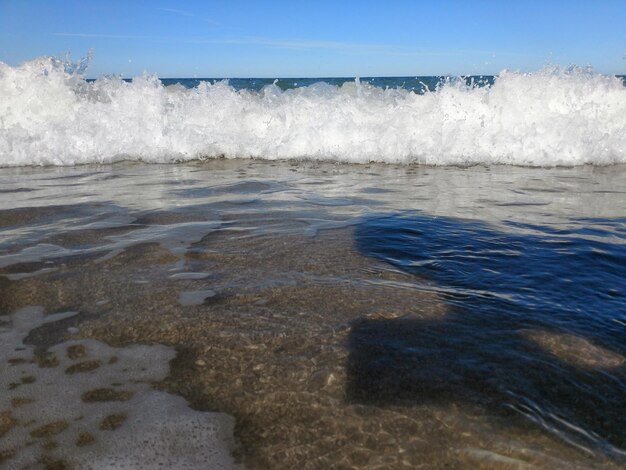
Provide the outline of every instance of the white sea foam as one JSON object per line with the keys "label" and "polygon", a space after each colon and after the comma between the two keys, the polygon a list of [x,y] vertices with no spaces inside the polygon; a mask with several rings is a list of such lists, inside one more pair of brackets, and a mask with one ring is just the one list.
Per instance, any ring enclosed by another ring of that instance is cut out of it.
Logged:
{"label": "white sea foam", "polygon": [[89,83],[77,72],[68,69],[67,64],[52,58],[37,58],[14,68],[0,62],[0,166],[41,165],[68,165],[129,160],[168,162],[224,156],[272,159],[318,159],[348,162],[424,163],[442,165],[492,163],[537,166],[626,163],[626,89],[620,79],[577,68],[552,68],[531,73],[501,72],[492,87],[470,87],[459,81],[447,83],[422,95],[402,89],[381,89],[357,81],[338,87],[323,83],[284,91],[272,84],[258,92],[234,89],[227,82],[203,83],[193,89],[164,85],[154,76],[141,76],[128,83],[116,78],[102,78]]}

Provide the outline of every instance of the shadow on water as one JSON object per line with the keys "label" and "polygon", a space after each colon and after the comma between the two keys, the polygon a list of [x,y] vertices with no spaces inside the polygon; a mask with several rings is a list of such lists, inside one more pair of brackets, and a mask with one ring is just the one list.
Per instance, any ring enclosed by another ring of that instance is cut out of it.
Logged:
{"label": "shadow on water", "polygon": [[[448,313],[441,318],[360,319],[353,324],[350,339],[347,394],[349,401],[377,405],[415,405],[465,402],[480,406],[490,413],[519,417],[522,423],[528,419],[577,447],[602,450],[623,458],[626,441],[626,267],[626,220],[605,221],[590,236],[587,229],[552,230],[545,227],[511,226],[511,231],[499,231],[483,223],[436,217],[414,212],[368,217],[356,228],[356,245],[363,254],[376,257],[433,282],[448,306]],[[612,236],[600,237],[602,229]]]}

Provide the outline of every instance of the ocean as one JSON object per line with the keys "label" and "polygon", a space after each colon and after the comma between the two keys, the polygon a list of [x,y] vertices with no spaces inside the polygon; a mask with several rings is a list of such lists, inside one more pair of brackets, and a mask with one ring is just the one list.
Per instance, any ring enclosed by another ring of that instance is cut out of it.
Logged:
{"label": "ocean", "polygon": [[86,81],[81,66],[41,57],[16,67],[0,63],[0,388],[0,466],[121,467],[240,468],[623,468],[626,463],[626,93],[624,77],[601,75],[586,67],[549,67],[530,73],[504,71],[496,76],[294,79],[161,79],[147,74],[127,81],[113,76]]}

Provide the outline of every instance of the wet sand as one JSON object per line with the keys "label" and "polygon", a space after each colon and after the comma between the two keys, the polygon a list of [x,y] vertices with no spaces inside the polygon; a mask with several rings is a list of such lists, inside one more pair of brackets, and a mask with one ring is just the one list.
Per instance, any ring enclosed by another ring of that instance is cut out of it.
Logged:
{"label": "wet sand", "polygon": [[[237,194],[235,199],[217,201],[211,206],[135,210],[94,202],[0,210],[0,226],[11,228],[15,241],[4,246],[0,283],[0,313],[8,317],[23,308],[39,306],[46,315],[70,311],[78,314],[40,325],[27,333],[24,340],[41,358],[57,344],[88,339],[123,348],[138,344],[175,347],[167,378],[154,382],[154,388],[182,396],[196,410],[224,412],[234,417],[235,459],[247,468],[535,468],[607,468],[620,466],[601,454],[591,454],[560,440],[512,412],[504,413],[462,400],[378,402],[371,389],[357,390],[359,366],[351,340],[352,333],[368,321],[438,320],[449,314],[435,290],[424,289],[429,282],[362,254],[355,248],[353,228],[331,215],[316,226],[313,212],[245,209],[271,187],[251,181],[235,187],[222,185],[225,194]],[[582,345],[537,332],[527,332],[540,345],[569,357]],[[599,354],[598,361],[588,360],[590,368],[605,360],[618,365],[624,358]],[[57,454],[42,447],[40,458]],[[69,229],[61,221],[80,221]],[[222,197],[216,189],[210,197]]]}

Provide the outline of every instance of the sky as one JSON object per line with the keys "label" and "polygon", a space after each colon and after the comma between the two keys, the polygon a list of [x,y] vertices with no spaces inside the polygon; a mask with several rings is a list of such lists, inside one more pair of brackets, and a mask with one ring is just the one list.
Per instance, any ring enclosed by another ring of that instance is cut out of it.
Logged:
{"label": "sky", "polygon": [[626,0],[534,0],[324,1],[158,0],[0,0],[0,61],[13,65],[43,55],[62,57],[68,52],[75,60],[93,50],[93,58],[87,73],[90,77],[111,74],[132,77],[147,72],[163,77],[340,77],[495,74],[504,69],[527,71],[537,70],[547,65],[590,65],[598,72],[609,74],[626,74]]}

